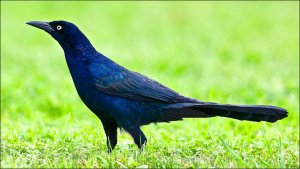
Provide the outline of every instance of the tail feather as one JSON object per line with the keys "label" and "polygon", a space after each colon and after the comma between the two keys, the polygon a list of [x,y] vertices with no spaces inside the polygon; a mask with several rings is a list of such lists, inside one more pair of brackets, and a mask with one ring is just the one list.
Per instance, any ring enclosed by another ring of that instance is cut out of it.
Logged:
{"label": "tail feather", "polygon": [[183,118],[202,118],[218,116],[232,118],[240,120],[254,121],[257,122],[261,121],[274,122],[281,119],[286,118],[288,113],[287,110],[279,107],[263,105],[239,105],[221,104],[206,102],[208,103],[200,104],[195,103],[191,104],[184,103],[182,104],[178,104],[175,106],[171,106],[167,108],[167,112],[163,119],[165,121],[181,120]]}

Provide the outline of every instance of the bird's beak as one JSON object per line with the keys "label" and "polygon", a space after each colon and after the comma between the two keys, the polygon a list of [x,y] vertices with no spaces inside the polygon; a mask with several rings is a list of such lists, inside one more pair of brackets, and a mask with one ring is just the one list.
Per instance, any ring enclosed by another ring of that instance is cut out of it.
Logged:
{"label": "bird's beak", "polygon": [[54,31],[51,26],[50,26],[48,22],[36,21],[29,21],[31,22],[27,22],[26,24],[36,27],[45,31],[49,33],[53,31]]}

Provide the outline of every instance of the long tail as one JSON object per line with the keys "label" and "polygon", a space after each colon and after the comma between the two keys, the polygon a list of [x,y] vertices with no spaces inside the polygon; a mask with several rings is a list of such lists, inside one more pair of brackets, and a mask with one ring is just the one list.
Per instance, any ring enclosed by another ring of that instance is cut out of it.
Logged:
{"label": "long tail", "polygon": [[183,103],[171,105],[166,108],[166,113],[162,117],[162,121],[173,121],[180,120],[183,118],[202,118],[218,116],[232,118],[240,120],[243,120],[259,122],[260,121],[275,122],[282,119],[286,117],[288,113],[287,110],[279,107],[262,105],[240,105],[220,104],[208,102],[203,104],[193,103]]}

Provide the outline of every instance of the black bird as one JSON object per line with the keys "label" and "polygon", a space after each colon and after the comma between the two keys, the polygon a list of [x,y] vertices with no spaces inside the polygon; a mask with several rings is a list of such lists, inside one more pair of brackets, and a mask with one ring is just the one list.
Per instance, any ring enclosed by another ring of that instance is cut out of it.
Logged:
{"label": "black bird", "polygon": [[107,144],[109,153],[117,145],[117,128],[121,128],[128,132],[133,138],[136,145],[141,149],[147,141],[146,137],[140,128],[140,126],[155,122],[167,122],[181,120],[184,118],[205,118],[218,116],[257,122],[262,121],[273,122],[287,117],[287,110],[279,107],[264,105],[240,105],[222,104],[206,102],[183,96],[159,83],[151,79],[136,72],[131,71],[119,65],[106,57],[97,51],[83,33],[72,23],[65,21],[56,21],[48,22],[32,21],[26,23],[41,29],[50,34],[54,39],[58,41],[64,51],[67,64],[77,91],[81,99],[90,110],[95,113],[102,123],[107,137]]}

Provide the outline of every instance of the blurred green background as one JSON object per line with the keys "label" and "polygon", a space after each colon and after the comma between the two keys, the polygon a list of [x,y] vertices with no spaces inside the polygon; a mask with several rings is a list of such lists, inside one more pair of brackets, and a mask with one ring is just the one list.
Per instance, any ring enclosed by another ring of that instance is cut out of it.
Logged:
{"label": "blurred green background", "polygon": [[[274,167],[278,168],[299,167],[299,19],[299,2],[293,2],[16,2],[1,1],[1,167],[8,167],[172,167]],[[188,119],[179,122],[152,124],[142,128],[148,137],[148,144],[144,152],[140,153],[127,134],[120,134],[117,148],[110,156],[106,152],[106,144],[105,135],[100,122],[83,104],[77,95],[65,61],[63,51],[57,42],[44,32],[24,24],[33,20],[51,21],[56,20],[66,20],[75,23],[85,34],[99,51],[121,65],[150,77],[185,95],[206,101],[237,104],[265,104],[276,105],[288,109],[289,117],[275,123],[255,123],[222,118],[198,119]]]}

